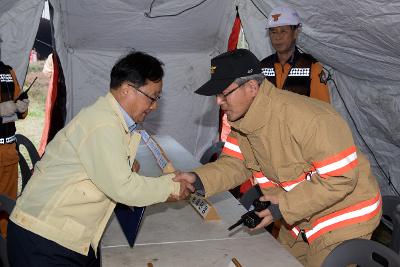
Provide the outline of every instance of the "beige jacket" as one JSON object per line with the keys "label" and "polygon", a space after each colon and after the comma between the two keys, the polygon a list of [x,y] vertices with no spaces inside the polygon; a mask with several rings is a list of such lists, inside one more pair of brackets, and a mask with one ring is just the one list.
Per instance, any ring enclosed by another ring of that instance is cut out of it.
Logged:
{"label": "beige jacket", "polygon": [[167,175],[156,178],[141,176],[130,170],[132,166],[140,140],[140,135],[136,133],[130,133],[124,120],[118,103],[109,92],[105,97],[101,97],[95,104],[81,111],[65,128],[61,130],[47,147],[42,160],[36,164],[34,172],[21,197],[18,198],[16,206],[10,217],[13,222],[26,229],[81,254],[87,255],[90,245],[96,250],[100,239],[117,202],[132,206],[144,206],[165,201],[170,194],[179,195],[179,184],[172,181],[172,175]]}
{"label": "beige jacket", "polygon": [[219,160],[195,170],[201,179],[207,196],[232,188],[242,183],[252,173],[265,194],[277,194],[279,199],[279,207],[285,221],[293,242],[298,237],[301,230],[305,231],[309,242],[315,246],[326,246],[356,236],[364,235],[372,232],[379,222],[381,211],[381,201],[378,184],[370,169],[369,162],[355,146],[350,129],[342,117],[327,103],[276,88],[266,80],[261,86],[258,94],[243,118],[231,123],[232,129]]}

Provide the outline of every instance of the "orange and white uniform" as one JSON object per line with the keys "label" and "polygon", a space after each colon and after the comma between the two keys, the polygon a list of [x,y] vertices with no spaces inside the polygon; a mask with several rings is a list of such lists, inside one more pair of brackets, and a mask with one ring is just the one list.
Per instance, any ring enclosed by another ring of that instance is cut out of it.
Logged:
{"label": "orange and white uniform", "polygon": [[276,53],[266,58],[261,61],[262,72],[268,80],[278,88],[286,90],[311,97],[325,102],[330,103],[330,97],[326,79],[326,75],[322,68],[322,65],[313,57],[310,54],[302,53],[296,48],[292,56],[283,66],[279,61]]}

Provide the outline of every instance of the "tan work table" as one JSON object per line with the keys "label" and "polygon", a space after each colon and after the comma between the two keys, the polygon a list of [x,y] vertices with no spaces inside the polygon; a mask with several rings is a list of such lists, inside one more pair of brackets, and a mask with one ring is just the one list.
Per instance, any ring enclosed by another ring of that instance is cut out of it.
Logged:
{"label": "tan work table", "polygon": [[[243,267],[250,266],[303,266],[292,256],[267,232],[261,231],[251,233],[244,227],[239,227],[231,232],[227,231],[228,227],[237,221],[246,210],[228,191],[209,198],[221,218],[221,221],[204,221],[186,201],[158,204],[146,208],[144,218],[134,247],[130,248],[117,220],[113,217],[102,239],[102,267],[132,266],[147,266],[148,263],[152,263],[154,267],[163,266],[232,266],[231,259],[236,258]],[[155,138],[162,147],[177,169],[184,170],[190,170],[200,165],[192,155],[175,140],[168,136],[156,136]],[[140,145],[137,156],[141,166],[141,174],[149,176],[159,176],[161,172],[157,166],[154,158],[145,145]]]}

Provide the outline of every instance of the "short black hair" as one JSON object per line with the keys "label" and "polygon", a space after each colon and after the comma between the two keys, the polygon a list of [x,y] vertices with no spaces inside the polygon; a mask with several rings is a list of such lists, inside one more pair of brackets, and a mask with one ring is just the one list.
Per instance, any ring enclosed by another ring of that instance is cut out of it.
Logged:
{"label": "short black hair", "polygon": [[123,82],[128,81],[132,83],[136,87],[140,87],[146,84],[146,80],[149,80],[153,82],[158,82],[162,80],[164,73],[162,66],[164,65],[160,60],[143,52],[137,51],[132,51],[117,61],[113,67],[110,76],[110,88],[114,89],[120,86]]}

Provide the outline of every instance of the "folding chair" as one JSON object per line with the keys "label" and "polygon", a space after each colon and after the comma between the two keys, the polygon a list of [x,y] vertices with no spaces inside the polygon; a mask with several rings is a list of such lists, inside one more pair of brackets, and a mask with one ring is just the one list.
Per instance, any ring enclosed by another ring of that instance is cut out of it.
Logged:
{"label": "folding chair", "polygon": [[[21,134],[16,134],[16,137],[17,141],[16,141],[19,158],[19,164],[22,177],[22,188],[23,190],[25,186],[30,178],[32,174],[32,170],[36,162],[40,160],[40,157],[35,147],[31,141],[25,136]],[[25,147],[29,155],[32,167],[30,167],[25,158],[22,154],[21,151],[21,146]]]}
{"label": "folding chair", "polygon": [[371,240],[361,239],[352,239],[344,242],[339,245],[334,249],[331,252],[326,258],[321,266],[324,267],[344,267],[350,264],[356,264],[360,266],[377,267],[396,267],[400,266],[400,256],[392,250],[384,245],[377,242]]}
{"label": "folding chair", "polygon": [[374,232],[371,239],[383,244],[389,247],[397,253],[400,254],[400,197],[396,196],[382,196],[382,216],[380,224]]}

